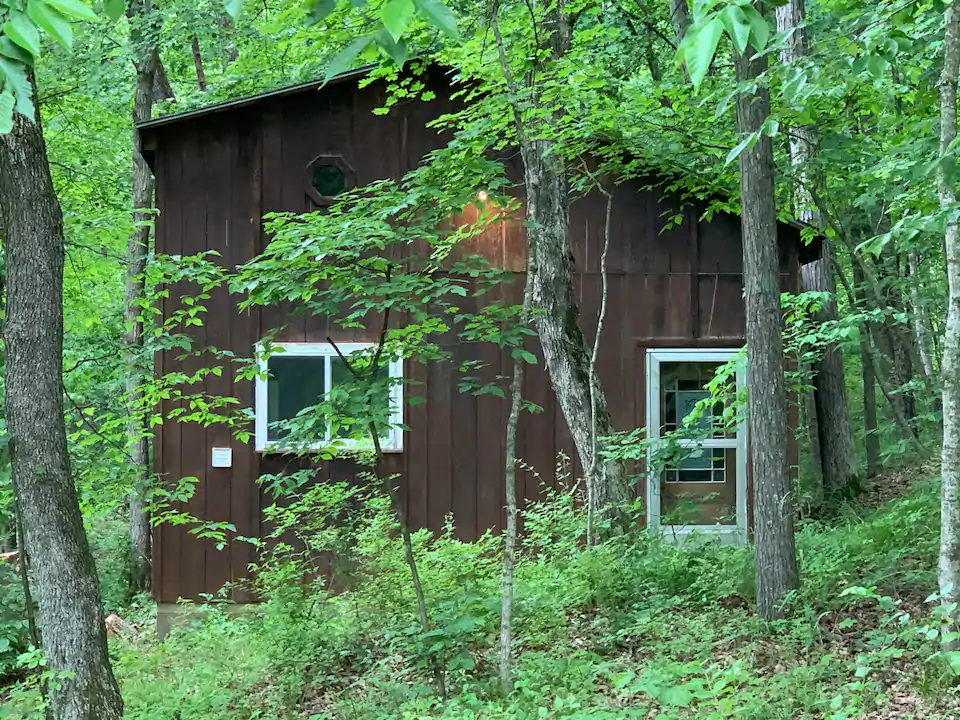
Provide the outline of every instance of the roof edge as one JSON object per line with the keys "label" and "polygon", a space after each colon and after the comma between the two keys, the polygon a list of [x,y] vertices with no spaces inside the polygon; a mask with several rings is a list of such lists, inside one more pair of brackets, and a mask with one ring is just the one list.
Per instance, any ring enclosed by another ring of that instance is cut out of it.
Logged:
{"label": "roof edge", "polygon": [[328,80],[316,80],[263,92],[258,94],[212,104],[194,109],[135,123],[135,130],[146,130],[180,122],[194,118],[249,106],[264,100],[276,97],[282,97],[312,90],[318,90],[326,86],[340,83],[362,77],[378,67],[379,63],[371,63],[349,71],[336,75]]}

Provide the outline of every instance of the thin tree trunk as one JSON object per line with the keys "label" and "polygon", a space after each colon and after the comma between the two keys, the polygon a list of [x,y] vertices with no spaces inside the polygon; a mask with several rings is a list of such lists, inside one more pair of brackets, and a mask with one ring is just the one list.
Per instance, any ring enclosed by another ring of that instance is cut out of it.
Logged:
{"label": "thin tree trunk", "polygon": [[[816,388],[811,387],[802,391],[803,412],[810,444],[810,453],[813,467],[809,470],[814,474],[815,490],[815,496],[812,500],[814,505],[821,505],[823,501],[824,489],[822,466],[822,455],[819,426],[817,417]],[[811,376],[814,370],[810,369]]]}
{"label": "thin tree trunk", "polygon": [[198,87],[201,92],[205,92],[207,87],[202,55],[197,35],[194,34],[191,38],[191,44],[193,60],[195,68],[197,83]]}
{"label": "thin tree trunk", "polygon": [[[799,587],[793,520],[793,507],[787,453],[786,398],[779,279],[779,255],[774,185],[774,164],[771,138],[761,134],[755,145],[740,154],[743,250],[748,368],[749,406],[754,504],[756,581],[758,610],[764,618],[772,619],[781,615],[781,605],[787,594]],[[737,99],[738,130],[744,135],[757,132],[769,115],[770,107],[769,91],[759,87],[753,94],[741,93]],[[738,82],[748,82],[760,76],[767,68],[766,56],[753,57],[755,52],[749,45],[743,54],[735,58]]]}
{"label": "thin tree trunk", "polygon": [[[854,446],[852,424],[847,403],[842,352],[835,346],[830,346],[813,370],[813,392],[815,413],[811,415],[811,438],[817,437],[819,468],[826,497],[845,494],[851,484],[856,484],[859,472]],[[836,322],[838,314],[835,298],[837,290],[834,274],[834,257],[830,241],[824,239],[821,259],[802,267],[801,279],[803,292],[825,292],[830,299],[814,319],[821,323]],[[791,163],[799,169],[801,190],[798,213],[801,219],[816,226],[821,224],[810,198],[802,193],[802,187],[809,185],[805,164],[817,151],[817,134],[815,126],[802,126],[793,129],[789,146]],[[804,0],[791,0],[786,4],[776,9],[777,31],[784,32],[793,31],[780,54],[782,63],[794,63],[807,53],[806,33],[802,26],[805,16]]]}
{"label": "thin tree trunk", "polygon": [[914,327],[921,365],[925,375],[933,386],[937,385],[932,352],[933,345],[932,340],[933,334],[930,324],[930,318],[921,296],[921,285],[919,267],[919,258],[916,250],[910,250],[908,254],[908,270],[911,280],[911,301],[914,318]]}
{"label": "thin tree trunk", "polygon": [[[871,354],[869,331],[864,324],[860,333],[860,356],[863,391],[864,423],[864,435],[866,458],[867,477],[873,477],[877,474],[879,466],[879,453],[880,447],[878,434],[877,413],[876,383]],[[855,306],[859,306],[864,299],[861,287],[863,281],[862,274],[858,265],[854,262],[853,267],[855,291]]]}
{"label": "thin tree trunk", "polygon": [[[513,668],[512,615],[514,592],[514,578],[516,563],[516,550],[518,538],[518,507],[516,483],[516,444],[517,430],[522,404],[522,393],[525,365],[524,359],[517,352],[513,359],[512,376],[510,388],[510,407],[506,429],[505,452],[505,479],[506,523],[504,542],[503,568],[501,582],[501,606],[499,675],[502,692],[506,695],[513,691]],[[519,323],[524,326],[528,323],[534,262],[534,256],[528,252],[526,266],[524,295]]]}
{"label": "thin tree trunk", "polygon": [[[418,617],[423,634],[430,632],[431,626],[425,596],[412,541],[412,535],[407,522],[405,509],[390,474],[387,470],[380,438],[380,431],[375,420],[371,419],[368,428],[374,450],[374,470],[375,478],[389,499],[393,513],[401,531],[406,563],[411,574],[411,580],[417,604]],[[378,338],[377,348],[370,367],[368,379],[373,378],[379,367],[390,323],[391,312],[388,307],[383,313]],[[438,695],[446,702],[447,696],[444,668],[435,657],[431,657],[428,662],[433,672]],[[327,340],[354,378],[359,380],[363,379],[333,339],[328,336]],[[390,283],[391,271],[389,266],[385,273],[385,282]],[[371,418],[375,417],[370,407]]]}
{"label": "thin tree trunk", "polygon": [[58,681],[50,685],[50,703],[55,720],[120,720],[123,704],[110,665],[97,573],[87,541],[70,466],[63,413],[62,370],[64,237],[61,210],[54,191],[39,117],[35,123],[16,113],[12,133],[0,136],[0,234],[3,238],[7,271],[7,297],[4,336],[6,355],[6,417],[11,449],[12,477],[37,594],[41,632],[48,671],[55,673]]}
{"label": "thin tree trunk", "polygon": [[226,70],[229,65],[238,59],[239,53],[235,41],[236,31],[235,26],[229,14],[223,13],[220,20],[221,27],[226,40],[226,46],[222,68]]}
{"label": "thin tree trunk", "polygon": [[[134,129],[132,136],[133,185],[132,190],[134,228],[127,244],[124,317],[126,330],[124,341],[126,372],[124,382],[130,413],[128,423],[128,448],[133,479],[129,500],[131,563],[131,588],[135,593],[149,589],[151,565],[151,535],[149,519],[145,507],[149,480],[147,433],[146,419],[140,411],[142,368],[142,323],[139,319],[144,292],[144,278],[150,233],[150,211],[154,203],[154,177],[141,151],[139,132]],[[133,107],[134,124],[151,119],[159,56],[153,41],[157,34],[148,26],[154,24],[152,0],[145,0],[131,7],[132,22],[131,44],[140,58],[136,63],[137,74]]]}
{"label": "thin tree trunk", "polygon": [[43,646],[36,620],[36,613],[30,581],[29,558],[23,533],[22,525],[19,521],[21,511],[17,510],[17,544],[19,549],[18,558],[18,566],[24,600],[24,609],[28,624],[28,629],[31,641],[34,647],[39,648]]}
{"label": "thin tree trunk", "polygon": [[[524,170],[528,232],[528,252],[534,253],[537,259],[532,278],[532,307],[536,313],[536,326],[552,384],[573,439],[584,473],[590,499],[595,505],[587,511],[614,508],[629,501],[629,487],[623,463],[611,460],[594,460],[594,438],[612,435],[612,426],[607,401],[597,374],[591,372],[585,341],[578,322],[579,311],[573,286],[573,266],[570,246],[569,189],[566,168],[549,122],[525,122],[516,85],[510,71],[497,24],[494,29],[503,70],[510,90]],[[552,59],[560,60],[569,48],[570,30],[565,17],[563,2],[549,5],[541,31]],[[538,87],[532,87],[533,95],[538,96]]]}
{"label": "thin tree trunk", "polygon": [[[939,560],[939,586],[944,605],[951,605],[960,597],[960,498],[957,493],[960,482],[960,225],[955,219],[948,222],[945,235],[946,263],[949,289],[943,360],[941,372],[943,383],[943,437],[941,461],[941,530]],[[946,156],[957,135],[957,88],[960,71],[960,15],[956,4],[952,4],[945,10],[944,58],[940,84],[940,155]],[[953,182],[941,163],[937,171],[940,206],[944,212],[953,212],[957,200]],[[954,649],[958,642],[952,641],[947,644]]]}

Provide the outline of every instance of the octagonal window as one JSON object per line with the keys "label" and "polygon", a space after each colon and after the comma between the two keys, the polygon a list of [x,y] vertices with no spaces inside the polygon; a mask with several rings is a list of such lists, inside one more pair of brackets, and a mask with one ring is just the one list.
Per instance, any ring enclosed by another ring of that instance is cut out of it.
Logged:
{"label": "octagonal window", "polygon": [[336,196],[353,187],[355,182],[353,170],[339,155],[321,155],[313,160],[306,168],[305,179],[307,192],[316,203],[322,206],[331,204]]}
{"label": "octagonal window", "polygon": [[346,174],[343,169],[334,164],[325,164],[314,166],[312,174],[312,184],[314,189],[320,196],[331,197],[338,195],[346,189]]}

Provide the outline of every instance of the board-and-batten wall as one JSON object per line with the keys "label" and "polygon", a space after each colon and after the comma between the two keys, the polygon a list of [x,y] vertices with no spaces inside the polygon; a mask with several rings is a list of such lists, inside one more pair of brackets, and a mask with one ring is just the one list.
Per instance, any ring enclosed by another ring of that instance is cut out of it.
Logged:
{"label": "board-and-batten wall", "polygon": [[[184,255],[215,249],[229,268],[245,262],[264,246],[259,217],[271,211],[313,209],[305,191],[304,167],[320,153],[340,153],[354,169],[358,185],[403,174],[440,143],[426,123],[442,111],[441,101],[405,103],[383,117],[370,112],[383,100],[378,84],[359,91],[349,82],[184,121],[152,131],[158,197],[157,252]],[[626,184],[615,192],[608,259],[608,304],[598,363],[616,427],[627,429],[644,424],[645,352],[648,347],[741,345],[744,323],[738,218],[721,215],[705,224],[691,207],[680,225],[663,232],[664,218],[676,213],[636,184]],[[510,357],[491,347],[452,344],[453,362],[407,365],[405,375],[421,383],[411,391],[426,395],[427,402],[407,407],[404,452],[390,455],[391,470],[403,474],[400,481],[411,526],[439,529],[452,511],[459,536],[469,539],[502,522],[505,400],[490,396],[475,397],[458,392],[458,362],[472,358],[487,361],[489,375],[509,373]],[[261,530],[263,500],[254,479],[297,463],[288,457],[262,456],[230,437],[228,428],[167,421],[155,439],[155,469],[168,480],[194,476],[201,480],[185,510],[211,522],[233,522],[239,535],[254,536]],[[154,595],[161,603],[198,597],[244,575],[253,553],[246,543],[232,543],[219,552],[213,542],[190,537],[184,528],[166,525],[155,529]],[[221,289],[212,291],[204,328],[195,330],[196,347],[213,346],[247,358],[263,331],[284,325],[281,341],[309,341],[373,339],[373,331],[343,331],[321,319],[290,315],[288,306],[237,312],[236,299]],[[524,378],[524,396],[545,409],[539,414],[525,414],[519,426],[518,455],[538,473],[518,472],[518,490],[528,499],[542,498],[541,483],[553,484],[557,453],[576,458],[572,441],[541,360]],[[576,286],[586,340],[592,343],[601,294],[599,260],[604,238],[605,199],[596,193],[575,202],[572,211]],[[520,221],[514,219],[490,230],[472,249],[513,268],[522,267],[524,240]],[[233,368],[227,365],[221,377],[209,376],[204,387],[209,394],[237,396],[246,407],[253,404],[250,382],[234,383]],[[795,276],[796,258],[792,236],[783,243],[782,269],[785,288]],[[210,468],[210,448],[232,446],[233,468]],[[332,462],[320,469],[320,477],[350,477],[353,468],[347,462]],[[191,287],[173,287],[164,309],[168,317]],[[158,373],[178,367],[178,352],[168,352],[157,358]],[[214,359],[192,356],[182,360],[188,374]],[[499,289],[519,303],[523,280],[519,274],[514,285]]]}

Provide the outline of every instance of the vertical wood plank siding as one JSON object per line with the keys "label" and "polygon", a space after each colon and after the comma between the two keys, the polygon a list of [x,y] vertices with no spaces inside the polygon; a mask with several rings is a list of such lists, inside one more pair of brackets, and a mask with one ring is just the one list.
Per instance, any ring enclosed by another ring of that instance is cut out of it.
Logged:
{"label": "vertical wood plank siding", "polygon": [[[379,82],[359,90],[353,82],[266,100],[238,109],[190,119],[151,130],[160,214],[156,226],[157,252],[176,255],[217,249],[225,266],[236,267],[262,249],[267,241],[258,218],[271,211],[315,209],[305,188],[305,166],[320,154],[339,154],[353,168],[359,186],[384,178],[398,178],[444,141],[425,125],[453,105],[443,77],[429,80],[437,97],[433,102],[405,101],[383,116],[371,113],[386,96]],[[645,423],[645,351],[650,348],[742,345],[744,332],[739,219],[718,214],[710,223],[698,221],[702,209],[659,196],[641,179],[616,188],[609,235],[607,311],[597,363],[617,427],[627,429]],[[485,362],[484,379],[491,380],[510,369],[510,356],[493,347],[459,344],[451,337],[452,361],[424,366],[408,363],[404,374],[417,383],[406,392],[425,396],[426,403],[407,405],[404,451],[390,456],[412,526],[441,530],[447,515],[453,513],[457,535],[467,541],[503,524],[503,433],[507,402],[491,395],[475,397],[458,392],[460,362],[473,358]],[[233,439],[225,427],[167,421],[154,439],[154,470],[168,482],[192,475],[201,481],[185,509],[207,520],[233,523],[241,536],[266,532],[257,477],[301,466],[294,458],[254,453],[253,446]],[[198,540],[184,528],[166,525],[155,529],[154,595],[158,601],[169,602],[216,592],[224,583],[244,577],[253,555],[248,543],[233,543],[219,552],[211,540]],[[377,328],[349,331],[294,313],[292,306],[237,312],[237,299],[218,289],[209,300],[206,324],[193,335],[199,346],[210,345],[249,358],[255,342],[268,330],[280,328],[280,339],[289,341],[374,340]],[[579,473],[570,433],[556,403],[536,337],[527,344],[539,361],[526,369],[524,396],[544,409],[538,414],[523,414],[518,431],[519,489],[529,501],[543,498],[543,487],[556,486],[556,453],[563,451],[572,461],[571,473]],[[606,199],[597,192],[576,200],[572,209],[577,290],[585,336],[592,344],[602,296],[600,261],[605,235]],[[514,284],[495,289],[487,298],[521,302],[525,240],[521,217],[492,228],[470,248],[518,272]],[[180,360],[176,351],[157,356],[157,372],[192,371],[214,362],[225,365],[223,375],[206,380],[207,392],[238,397],[244,406],[253,406],[251,383],[235,383],[236,368],[207,354]],[[783,288],[797,288],[797,231],[783,227]],[[353,477],[354,466],[337,460],[317,469],[318,480]],[[210,451],[213,446],[233,448],[233,468],[210,469]],[[194,289],[177,286],[163,303],[166,317],[178,309],[181,295]],[[250,600],[248,593],[234,592],[235,600]]]}

